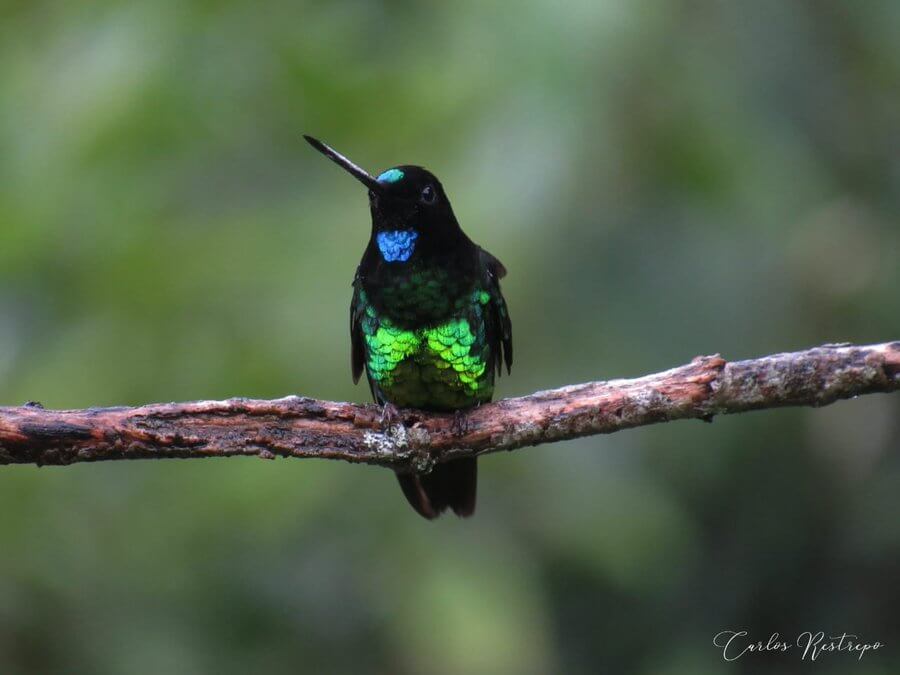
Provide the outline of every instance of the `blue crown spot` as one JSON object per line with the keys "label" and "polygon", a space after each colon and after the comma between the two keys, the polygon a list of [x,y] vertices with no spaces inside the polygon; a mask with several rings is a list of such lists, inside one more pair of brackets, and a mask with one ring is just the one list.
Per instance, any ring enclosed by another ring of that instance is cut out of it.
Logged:
{"label": "blue crown spot", "polygon": [[392,168],[381,173],[376,179],[378,182],[387,183],[394,183],[400,181],[404,177],[404,173],[401,169]]}
{"label": "blue crown spot", "polygon": [[414,252],[415,242],[418,236],[418,232],[411,230],[404,230],[400,231],[391,231],[379,232],[376,236],[376,241],[383,258],[387,262],[404,262],[408,260]]}

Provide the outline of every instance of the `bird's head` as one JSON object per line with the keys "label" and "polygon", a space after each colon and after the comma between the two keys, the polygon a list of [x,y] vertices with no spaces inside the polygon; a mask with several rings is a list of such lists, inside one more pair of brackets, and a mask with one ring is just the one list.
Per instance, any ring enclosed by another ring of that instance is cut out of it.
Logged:
{"label": "bird's head", "polygon": [[425,256],[440,255],[455,245],[470,242],[459,226],[449,201],[440,182],[431,172],[421,166],[403,165],[388,169],[374,177],[345,157],[320,141],[309,136],[303,136],[313,147],[343,168],[368,188],[372,223],[372,240],[385,262],[400,263]]}

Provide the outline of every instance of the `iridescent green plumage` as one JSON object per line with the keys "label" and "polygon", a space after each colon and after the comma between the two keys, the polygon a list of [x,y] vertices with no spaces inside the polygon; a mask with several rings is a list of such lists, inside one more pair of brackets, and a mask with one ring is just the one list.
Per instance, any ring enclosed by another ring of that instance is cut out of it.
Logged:
{"label": "iridescent green plumage", "polygon": [[490,400],[493,394],[494,374],[491,366],[494,360],[487,336],[486,314],[491,298],[489,291],[479,288],[455,302],[448,318],[436,324],[415,328],[403,328],[388,317],[379,317],[377,310],[367,299],[365,291],[360,290],[357,299],[362,314],[359,325],[365,345],[365,366],[376,397],[385,399],[399,406],[447,410],[458,410]]}

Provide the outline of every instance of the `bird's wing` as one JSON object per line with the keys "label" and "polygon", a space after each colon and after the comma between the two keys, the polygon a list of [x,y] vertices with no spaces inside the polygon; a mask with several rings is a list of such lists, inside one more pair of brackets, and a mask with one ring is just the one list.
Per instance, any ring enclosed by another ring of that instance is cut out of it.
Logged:
{"label": "bird's wing", "polygon": [[353,283],[354,290],[350,308],[351,357],[352,376],[354,384],[358,383],[365,364],[365,341],[363,333],[362,320],[365,314],[366,306],[365,295],[362,290],[362,286],[358,267]]}
{"label": "bird's wing", "polygon": [[499,375],[502,370],[502,364],[506,365],[507,373],[510,372],[513,355],[511,322],[505,301],[500,288],[499,280],[506,275],[506,269],[498,259],[483,249],[479,249],[480,260],[482,271],[482,282],[490,297],[487,315],[487,335],[490,342],[491,351],[495,356],[496,369]]}

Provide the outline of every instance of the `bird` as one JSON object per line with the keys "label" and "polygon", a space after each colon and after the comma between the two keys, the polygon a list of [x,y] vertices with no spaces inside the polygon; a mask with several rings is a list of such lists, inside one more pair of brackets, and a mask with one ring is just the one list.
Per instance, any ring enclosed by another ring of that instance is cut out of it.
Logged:
{"label": "bird", "polygon": [[[430,412],[453,413],[456,430],[464,430],[467,411],[493,399],[495,374],[511,370],[513,354],[511,321],[499,281],[507,274],[504,265],[494,256],[473,242],[461,229],[441,182],[424,166],[398,165],[373,176],[318,139],[303,135],[310,145],[349,173],[367,188],[372,225],[369,240],[355,274],[350,311],[351,367],[354,384],[365,371],[372,396],[389,418],[400,408],[414,408]],[[473,456],[435,464],[429,473],[406,470],[396,472],[403,494],[416,512],[430,521],[449,509],[462,518],[473,515],[476,506],[477,462]]]}

